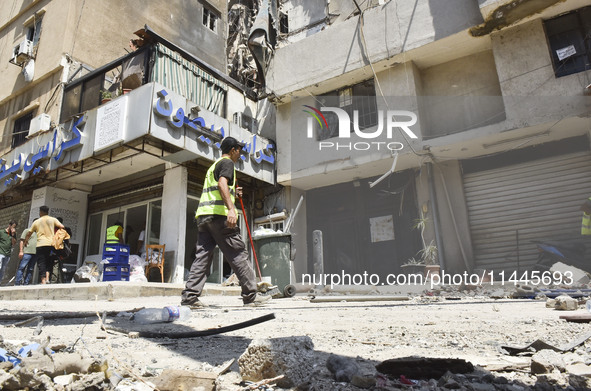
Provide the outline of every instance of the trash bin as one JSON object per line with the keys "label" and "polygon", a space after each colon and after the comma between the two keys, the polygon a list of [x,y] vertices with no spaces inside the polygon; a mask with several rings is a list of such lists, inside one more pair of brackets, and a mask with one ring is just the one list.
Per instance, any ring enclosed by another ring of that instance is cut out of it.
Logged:
{"label": "trash bin", "polygon": [[263,277],[271,277],[271,284],[277,286],[284,296],[292,297],[295,293],[295,289],[291,283],[291,234],[278,233],[266,236],[254,237],[254,246],[261,272]]}

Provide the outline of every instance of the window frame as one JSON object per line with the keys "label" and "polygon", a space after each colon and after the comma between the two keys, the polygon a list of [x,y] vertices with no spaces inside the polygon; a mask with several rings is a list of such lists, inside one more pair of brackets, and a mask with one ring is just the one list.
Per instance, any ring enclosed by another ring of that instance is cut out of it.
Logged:
{"label": "window frame", "polygon": [[[591,22],[585,23],[584,13],[591,17],[591,6],[586,6],[573,11],[568,12],[544,21],[543,23],[555,77],[557,78],[586,71],[591,69]],[[572,55],[560,60],[556,51],[567,48],[571,45],[583,51]],[[570,40],[571,44],[569,46],[558,42],[562,40]],[[582,65],[575,62],[582,60]],[[576,21],[576,25],[572,25],[574,21]],[[575,35],[577,40],[572,39]]]}
{"label": "window frame", "polygon": [[[28,134],[30,130],[31,123],[35,115],[35,110],[31,110],[22,114],[13,120],[12,132],[11,137],[11,149],[15,148],[26,143]],[[17,131],[15,128],[25,122],[20,122],[28,118],[26,117],[30,117],[28,120],[28,128],[25,130],[22,129]]]}
{"label": "window frame", "polygon": [[[202,16],[202,24],[209,30],[216,34],[218,33],[218,27],[220,19],[220,15],[215,11],[207,6],[203,5]],[[210,26],[213,22],[213,28]]]}
{"label": "window frame", "polygon": [[[326,107],[337,107],[343,109],[349,114],[349,118],[353,121],[353,111],[358,109],[359,115],[359,129],[362,130],[370,128],[378,124],[378,113],[377,98],[375,86],[375,80],[371,78],[355,84],[337,89],[325,94],[319,95],[317,99],[320,105]],[[316,140],[321,141],[336,137],[338,136],[338,119],[337,115],[331,112],[323,112],[328,124],[328,129],[323,129],[316,123]],[[366,94],[369,88],[373,89],[372,94]],[[353,122],[351,125],[351,132],[354,132]]]}

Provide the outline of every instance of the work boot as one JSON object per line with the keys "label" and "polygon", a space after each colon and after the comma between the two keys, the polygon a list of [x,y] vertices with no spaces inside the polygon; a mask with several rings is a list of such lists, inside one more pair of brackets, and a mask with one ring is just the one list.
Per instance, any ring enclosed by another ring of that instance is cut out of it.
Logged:
{"label": "work boot", "polygon": [[246,303],[244,303],[243,307],[256,307],[265,305],[272,297],[269,295],[262,295],[258,293],[257,293],[253,301]]}
{"label": "work boot", "polygon": [[187,306],[191,308],[192,309],[196,309],[203,308],[207,307],[207,305],[200,301],[197,297],[194,297],[189,299],[181,301],[181,306]]}

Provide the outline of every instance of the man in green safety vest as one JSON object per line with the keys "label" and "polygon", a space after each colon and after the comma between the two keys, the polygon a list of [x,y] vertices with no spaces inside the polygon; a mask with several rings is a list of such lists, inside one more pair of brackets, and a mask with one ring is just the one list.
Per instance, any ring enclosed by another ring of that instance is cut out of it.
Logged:
{"label": "man in green safety vest", "polygon": [[114,244],[115,243],[123,243],[123,230],[122,223],[118,220],[115,224],[107,228],[106,235],[106,243]]}
{"label": "man in green safety vest", "polygon": [[244,306],[254,306],[261,305],[271,297],[257,294],[255,275],[248,258],[248,253],[237,226],[238,214],[235,205],[235,195],[241,196],[241,188],[236,187],[236,174],[234,165],[240,157],[240,152],[245,144],[238,142],[234,137],[225,137],[221,144],[222,156],[211,165],[206,174],[199,205],[195,215],[197,220],[198,234],[196,257],[192,264],[187,282],[181,296],[181,304],[193,307],[201,307],[205,306],[198,299],[202,292],[204,285],[209,273],[214,254],[214,250],[217,245],[239,279]]}
{"label": "man in green safety vest", "polygon": [[581,235],[591,235],[591,198],[587,199],[580,209],[583,213],[581,231]]}

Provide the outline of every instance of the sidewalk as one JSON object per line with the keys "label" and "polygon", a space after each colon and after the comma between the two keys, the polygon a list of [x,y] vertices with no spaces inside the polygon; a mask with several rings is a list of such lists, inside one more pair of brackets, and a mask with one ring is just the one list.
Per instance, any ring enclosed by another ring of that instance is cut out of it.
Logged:
{"label": "sidewalk", "polygon": [[[85,283],[73,283],[19,286],[6,286],[0,287],[0,300],[113,300],[121,298],[126,298],[160,296],[180,296],[185,284],[175,284],[147,282],[142,283],[119,281],[107,281],[109,282]],[[226,296],[240,296],[240,287],[224,287],[218,284],[206,283],[203,295]]]}

